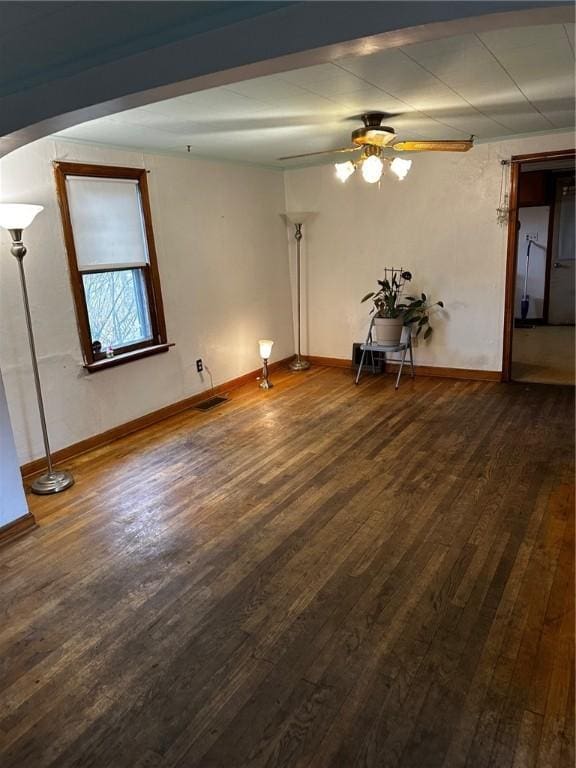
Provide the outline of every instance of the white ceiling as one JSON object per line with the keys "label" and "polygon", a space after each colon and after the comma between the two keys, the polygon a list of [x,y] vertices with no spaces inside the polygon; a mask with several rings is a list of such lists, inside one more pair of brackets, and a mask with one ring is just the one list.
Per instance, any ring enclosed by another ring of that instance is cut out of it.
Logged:
{"label": "white ceiling", "polygon": [[[398,115],[385,120],[403,138],[453,139],[475,135],[480,141],[515,135],[574,127],[575,93],[574,70],[574,27],[556,24],[506,29],[446,38],[292,71],[207,90],[116,114],[62,131],[58,136],[83,141],[153,151],[185,153],[188,144],[193,155],[283,167],[301,165],[303,161],[278,163],[278,156],[325,150],[347,145],[357,123],[348,119],[366,110],[380,110]],[[324,156],[312,162],[326,162],[331,159]]]}

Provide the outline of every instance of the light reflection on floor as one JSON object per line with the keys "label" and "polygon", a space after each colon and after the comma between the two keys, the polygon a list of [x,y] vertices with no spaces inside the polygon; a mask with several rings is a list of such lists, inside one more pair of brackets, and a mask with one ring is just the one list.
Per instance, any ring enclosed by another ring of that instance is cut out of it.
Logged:
{"label": "light reflection on floor", "polygon": [[515,328],[513,337],[512,364],[512,378],[516,381],[544,383],[575,384],[575,326],[537,326],[532,328]]}

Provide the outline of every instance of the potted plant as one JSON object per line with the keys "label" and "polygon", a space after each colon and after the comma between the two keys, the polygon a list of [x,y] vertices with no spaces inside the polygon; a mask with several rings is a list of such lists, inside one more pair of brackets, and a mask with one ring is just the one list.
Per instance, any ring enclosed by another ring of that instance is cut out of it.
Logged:
{"label": "potted plant", "polygon": [[425,340],[431,337],[433,330],[429,321],[429,311],[436,306],[443,308],[443,301],[438,301],[433,304],[429,303],[426,294],[422,293],[420,298],[410,296],[402,297],[405,283],[412,281],[412,274],[408,271],[392,268],[385,268],[384,280],[378,280],[379,290],[364,295],[362,303],[371,299],[373,303],[375,340],[379,343],[387,345],[396,345],[400,343],[403,326],[416,326],[415,336],[419,336],[423,331]]}

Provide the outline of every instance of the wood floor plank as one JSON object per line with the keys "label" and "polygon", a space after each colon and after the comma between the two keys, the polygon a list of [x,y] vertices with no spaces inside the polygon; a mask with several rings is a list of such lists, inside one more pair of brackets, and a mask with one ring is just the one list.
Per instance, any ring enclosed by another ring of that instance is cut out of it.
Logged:
{"label": "wood floor plank", "polygon": [[29,497],[40,528],[0,550],[0,762],[3,768],[394,768],[568,768],[574,761],[574,434],[574,393],[571,388],[429,379],[406,380],[396,392],[389,376],[367,376],[355,387],[350,371],[315,367],[304,373],[276,372],[274,389],[265,393],[250,384],[233,392],[229,403],[212,413],[185,412],[71,461],[77,485],[57,497]]}

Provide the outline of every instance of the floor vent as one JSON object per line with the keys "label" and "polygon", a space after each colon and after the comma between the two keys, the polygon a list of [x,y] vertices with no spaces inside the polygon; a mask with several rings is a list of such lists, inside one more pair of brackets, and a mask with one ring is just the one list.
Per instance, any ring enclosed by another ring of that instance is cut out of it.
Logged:
{"label": "floor vent", "polygon": [[209,398],[196,404],[194,407],[194,409],[205,412],[210,410],[228,401],[228,396],[221,396],[217,395]]}

